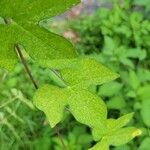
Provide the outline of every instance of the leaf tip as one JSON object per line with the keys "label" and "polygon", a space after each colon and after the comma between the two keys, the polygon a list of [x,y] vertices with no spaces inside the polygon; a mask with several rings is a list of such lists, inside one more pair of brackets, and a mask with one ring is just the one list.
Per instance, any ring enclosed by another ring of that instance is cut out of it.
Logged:
{"label": "leaf tip", "polygon": [[132,136],[133,138],[137,136],[139,136],[143,133],[142,132],[140,129],[136,129],[133,133]]}
{"label": "leaf tip", "polygon": [[120,78],[120,74],[116,73],[115,74],[115,79]]}
{"label": "leaf tip", "polygon": [[132,112],[126,115],[130,116],[130,119],[132,119],[135,113],[136,112]]}

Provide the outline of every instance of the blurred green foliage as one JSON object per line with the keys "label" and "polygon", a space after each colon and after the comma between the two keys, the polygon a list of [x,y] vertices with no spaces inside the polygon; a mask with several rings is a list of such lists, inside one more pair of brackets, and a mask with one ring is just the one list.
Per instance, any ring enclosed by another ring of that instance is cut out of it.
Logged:
{"label": "blurred green foliage", "polygon": [[[79,19],[73,20],[69,23],[70,29],[78,35],[80,39],[76,44],[78,51],[81,55],[90,55],[107,66],[121,75],[120,79],[104,85],[96,87],[95,91],[105,99],[109,110],[109,117],[117,117],[128,112],[134,111],[135,115],[134,119],[131,124],[140,128],[143,130],[142,136],[138,138],[134,141],[127,145],[123,146],[119,148],[115,148],[115,150],[149,150],[150,142],[150,136],[149,132],[150,122],[150,60],[150,21],[147,17],[145,11],[149,11],[142,7],[140,1],[133,2],[128,0],[129,1],[123,1],[123,3],[115,3],[112,9],[108,8],[101,8],[96,12],[89,16],[82,15]],[[150,2],[146,3],[150,4]]]}

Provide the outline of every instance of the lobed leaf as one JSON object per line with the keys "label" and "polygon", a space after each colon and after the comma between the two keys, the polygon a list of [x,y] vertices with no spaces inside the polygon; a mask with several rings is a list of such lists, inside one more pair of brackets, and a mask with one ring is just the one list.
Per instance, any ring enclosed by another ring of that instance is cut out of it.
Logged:
{"label": "lobed leaf", "polygon": [[46,85],[37,90],[37,91],[34,97],[34,104],[41,110],[45,113],[52,127],[54,127],[57,123],[61,121],[63,115],[63,111],[65,106],[68,106],[70,111],[76,119],[77,120],[82,123],[87,125],[90,127],[99,127],[101,130],[101,132],[104,132],[106,127],[107,111],[105,103],[97,96],[93,94],[86,90],[74,88],[60,88],[50,85]]}
{"label": "lobed leaf", "polygon": [[77,58],[77,55],[75,49],[72,44],[62,37],[58,35],[51,33],[42,27],[41,27],[34,21],[40,21],[40,19],[43,19],[48,16],[51,17],[66,10],[75,4],[79,2],[78,0],[71,0],[67,1],[63,0],[55,2],[51,0],[47,0],[41,3],[41,0],[32,0],[34,1],[26,0],[25,1],[17,0],[12,1],[6,0],[1,0],[0,3],[1,8],[0,9],[0,15],[4,18],[11,18],[10,24],[0,24],[0,40],[1,44],[0,48],[1,54],[0,63],[0,67],[3,67],[9,70],[13,69],[17,61],[17,56],[15,52],[15,45],[18,44],[22,45],[30,56],[32,58],[36,61],[48,60],[53,63],[53,67],[58,66],[69,59]]}

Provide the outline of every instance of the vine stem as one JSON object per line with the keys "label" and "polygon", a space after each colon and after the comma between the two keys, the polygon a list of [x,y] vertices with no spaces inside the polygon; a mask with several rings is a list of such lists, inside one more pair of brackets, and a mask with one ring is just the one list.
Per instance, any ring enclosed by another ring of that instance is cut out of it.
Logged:
{"label": "vine stem", "polygon": [[[22,51],[19,45],[20,44],[16,44],[15,46],[18,54],[25,69],[25,70],[29,77],[31,81],[35,88],[36,89],[40,88],[38,86],[38,85],[34,79],[34,78],[29,68],[25,58],[24,57],[22,53]],[[55,133],[56,131],[57,135],[61,142],[64,150],[67,150],[67,148],[59,131],[59,127],[57,125],[55,128]]]}
{"label": "vine stem", "polygon": [[20,44],[16,44],[16,49],[18,53],[22,63],[27,73],[35,88],[36,89],[38,89],[38,86],[32,75],[31,71],[30,70],[24,57],[21,51],[21,49],[19,45]]}

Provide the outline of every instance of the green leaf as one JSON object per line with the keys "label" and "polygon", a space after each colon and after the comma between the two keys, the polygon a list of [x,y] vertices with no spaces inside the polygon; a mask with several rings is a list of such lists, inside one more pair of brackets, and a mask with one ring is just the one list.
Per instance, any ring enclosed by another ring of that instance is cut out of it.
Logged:
{"label": "green leaf", "polygon": [[146,126],[150,127],[150,99],[145,100],[147,99],[143,100],[142,102],[141,111],[141,115],[144,122]]}
{"label": "green leaf", "polygon": [[148,149],[150,145],[150,137],[148,137],[144,138],[144,139],[141,143],[139,148],[137,149],[140,150],[148,150]]}
{"label": "green leaf", "polygon": [[133,127],[128,127],[126,128],[122,128],[117,131],[115,131],[112,135],[108,135],[108,140],[109,144],[115,146],[119,146],[127,143],[131,140],[136,136],[141,134],[141,130],[138,129]]}
{"label": "green leaf", "polygon": [[53,66],[51,67],[56,67],[69,59],[75,58],[77,56],[74,48],[71,43],[62,37],[58,35],[49,32],[44,28],[39,26],[38,23],[33,22],[30,20],[41,21],[38,19],[43,19],[48,16],[52,16],[64,11],[78,2],[77,0],[73,0],[69,1],[62,0],[57,2],[49,1],[49,0],[42,2],[42,4],[40,0],[28,1],[30,0],[24,1],[19,0],[11,1],[7,2],[7,0],[0,1],[0,6],[2,6],[0,10],[0,15],[5,18],[11,18],[10,24],[0,24],[0,41],[1,45],[0,50],[2,55],[0,57],[0,66],[9,70],[13,69],[18,59],[15,50],[15,45],[18,44],[22,45],[31,58],[36,61],[41,61],[46,60],[52,62]]}
{"label": "green leaf", "polygon": [[150,89],[150,84],[145,84],[147,85],[142,86],[138,89],[137,94],[140,98],[140,99],[144,101],[145,100],[150,99],[150,91],[149,93]]}
{"label": "green leaf", "polygon": [[138,129],[133,127],[129,127],[127,128],[122,128],[109,134],[104,136],[100,142],[99,142],[91,149],[89,150],[109,150],[109,146],[111,145],[115,146],[119,146],[127,143],[131,140],[136,136],[140,135],[141,134],[141,130]]}
{"label": "green leaf", "polygon": [[99,63],[95,60],[91,58],[83,58],[85,59],[80,59],[77,65],[73,68],[67,68],[62,70],[62,74],[64,79],[68,84],[72,86],[87,87],[90,85],[94,84],[95,85],[99,85],[112,80],[113,80],[120,76],[119,75],[113,72]]}
{"label": "green leaf", "polygon": [[147,69],[143,68],[138,68],[138,77],[142,83],[147,82],[145,81],[150,81],[150,69],[149,71],[147,67]]}
{"label": "green leaf", "polygon": [[50,78],[54,83],[60,87],[66,87],[66,85],[64,81],[62,80],[60,75],[58,71],[54,70],[49,70],[49,76]]}
{"label": "green leaf", "polygon": [[37,91],[34,97],[34,103],[37,108],[41,110],[45,113],[47,117],[49,122],[50,122],[51,127],[53,127],[58,123],[60,122],[63,116],[64,109],[67,103],[67,98],[68,98],[64,91],[64,89],[61,89],[58,87],[47,85],[45,85],[38,90]]}
{"label": "green leaf", "polygon": [[109,96],[109,97],[114,95],[117,94],[118,94],[118,93],[121,89],[122,88],[122,84],[117,82],[113,82],[115,81],[111,82],[105,84],[101,86],[99,91],[98,94],[102,96]]}
{"label": "green leaf", "polygon": [[109,150],[109,144],[107,138],[101,138],[103,139],[99,142],[93,147],[88,150]]}
{"label": "green leaf", "polygon": [[121,109],[126,107],[126,103],[125,100],[124,100],[122,95],[117,95],[119,96],[115,96],[109,99],[106,103],[108,108],[111,109],[117,109],[121,110]]}
{"label": "green leaf", "polygon": [[117,119],[108,119],[107,124],[108,128],[111,132],[119,129],[125,126],[126,124],[127,126],[127,124],[133,117],[134,113],[130,113],[128,114],[123,116]]}
{"label": "green leaf", "polygon": [[130,92],[127,92],[126,96],[128,97],[135,98],[136,96],[136,91],[132,90],[128,91]]}
{"label": "green leaf", "polygon": [[[16,29],[16,25],[11,25],[12,28],[5,26],[7,25],[0,24],[0,33],[1,31],[0,37],[0,41],[1,45],[0,49],[1,53],[0,58],[0,67],[4,67],[9,70],[11,70],[13,68],[17,61],[17,56],[15,52],[14,45],[12,43],[16,44],[16,38],[20,39],[20,37],[15,36],[18,33],[19,33],[19,35],[18,36],[20,36],[20,27],[17,31]],[[9,33],[11,32],[11,34],[7,34]],[[12,38],[13,33],[14,35],[13,37]],[[17,32],[17,33],[16,33],[14,32]]]}
{"label": "green leaf", "polygon": [[120,61],[121,63],[129,67],[134,68],[134,64],[133,63],[130,59],[126,58],[121,58]]}
{"label": "green leaf", "polygon": [[139,58],[139,60],[142,60],[146,58],[146,50],[142,49],[144,50],[138,48],[136,49],[128,49],[127,52],[127,56],[130,58]]}
{"label": "green leaf", "polygon": [[39,0],[31,0],[33,1],[27,0],[23,0],[25,1],[19,0],[12,0],[14,1],[6,0],[1,0],[0,3],[1,8],[0,11],[0,15],[4,17],[10,17],[16,21],[19,22],[23,23],[24,22],[30,22],[36,23],[43,19],[50,17],[52,17],[64,12],[65,11],[71,7],[75,5],[81,1],[77,0],[58,0],[60,1],[46,0],[43,1]]}
{"label": "green leaf", "polygon": [[140,86],[140,82],[135,72],[131,70],[130,69],[129,76],[129,80],[131,87],[135,90]]}
{"label": "green leaf", "polygon": [[68,107],[70,111],[76,119],[78,121],[89,126],[89,127],[93,127],[103,129],[103,133],[104,132],[106,127],[107,111],[105,103],[97,96],[86,90],[75,88],[60,88],[50,85],[46,85],[37,90],[37,91],[34,97],[34,103],[40,110],[44,111],[52,127],[54,127],[57,123],[61,121],[63,115],[63,111],[65,106],[69,106]]}
{"label": "green leaf", "polygon": [[105,36],[104,38],[105,40],[105,44],[103,52],[104,50],[103,54],[104,52],[104,54],[112,56],[114,52],[116,46],[114,41],[113,40],[113,39],[108,36]]}
{"label": "green leaf", "polygon": [[[15,50],[15,44],[19,43],[20,44],[25,48],[27,53],[35,60],[37,61],[42,60],[51,60],[51,62],[55,61],[55,64],[59,63],[59,64],[65,59],[76,57],[75,50],[70,43],[59,36],[51,33],[48,33],[45,29],[39,28],[40,33],[39,37],[38,34],[34,35],[35,27],[34,28],[32,32],[32,33],[25,30],[20,26],[15,23],[10,24],[12,25],[0,25],[0,33],[1,31],[0,38],[1,45],[0,49],[2,54],[0,57],[0,66],[5,68],[9,70],[13,69],[13,68],[17,61],[17,56]],[[58,44],[57,45],[58,41],[63,44]],[[62,49],[63,46],[63,51]]]}
{"label": "green leaf", "polygon": [[86,124],[90,126],[91,127],[98,127],[104,130],[105,130],[106,124],[107,115],[107,111],[106,106],[102,99],[88,91],[83,89],[75,88],[73,88],[66,92],[70,95],[70,96],[68,100],[68,104],[71,112],[78,121],[84,124]]}
{"label": "green leaf", "polygon": [[93,132],[92,132],[94,140],[97,141],[101,138],[107,135],[108,133],[108,135],[113,133],[114,132],[115,132],[119,129],[126,125],[132,118],[133,117],[133,113],[132,113],[125,115],[117,119],[108,119],[107,122],[107,131],[103,132],[99,129],[101,128],[93,128]]}
{"label": "green leaf", "polygon": [[[60,65],[60,61],[65,59],[72,59],[77,57],[76,51],[73,45],[68,41],[62,37],[53,33],[52,33],[48,31],[42,27],[35,26],[31,26],[27,28],[33,36],[35,36],[39,41],[41,45],[42,43],[43,50],[39,49],[36,51],[31,50],[27,51],[33,59],[35,59],[38,63],[38,61],[53,60],[57,61]],[[34,46],[35,45],[31,46],[34,47]],[[36,43],[37,44],[38,40]]]}
{"label": "green leaf", "polygon": [[[75,66],[78,61],[79,61],[78,58],[74,58],[72,59],[58,59],[60,60],[56,59],[52,60],[48,59],[39,59],[37,63],[41,66],[50,68],[59,69],[59,70],[69,68],[74,67],[74,64]],[[71,57],[76,57],[76,55],[75,55]]]}

